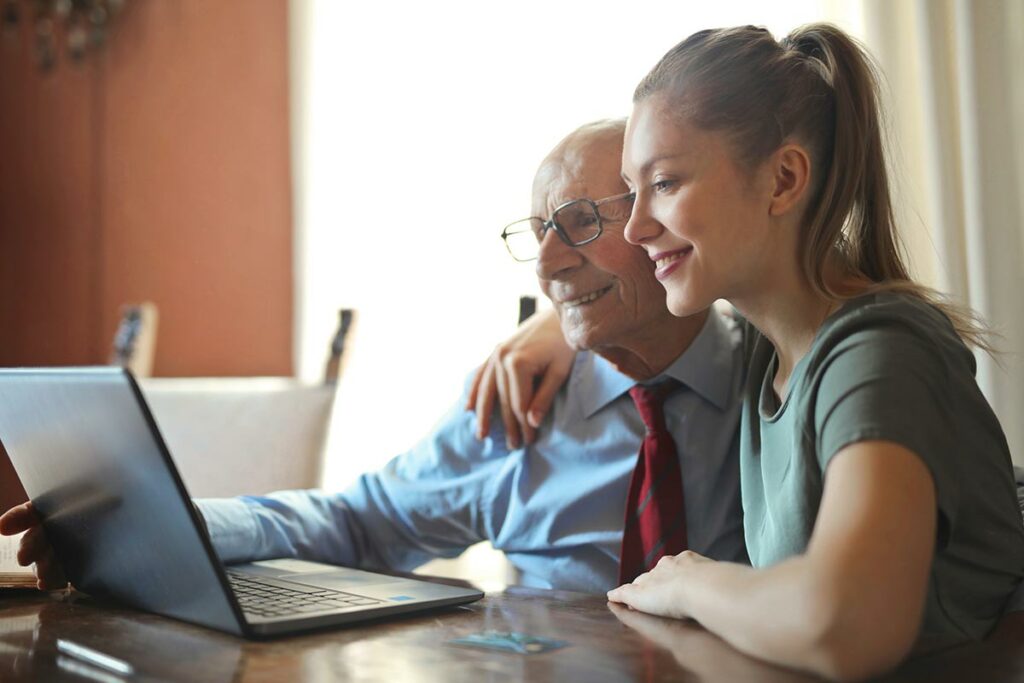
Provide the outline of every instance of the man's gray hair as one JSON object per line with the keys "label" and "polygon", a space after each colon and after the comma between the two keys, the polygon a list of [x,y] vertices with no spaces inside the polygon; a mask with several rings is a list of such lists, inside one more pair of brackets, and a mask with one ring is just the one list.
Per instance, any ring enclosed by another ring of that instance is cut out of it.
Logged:
{"label": "man's gray hair", "polygon": [[557,144],[545,158],[536,172],[533,185],[533,197],[537,197],[539,193],[545,192],[553,176],[558,173],[575,171],[584,165],[587,151],[596,143],[616,143],[621,146],[625,133],[626,118],[604,119],[584,124],[570,133]]}

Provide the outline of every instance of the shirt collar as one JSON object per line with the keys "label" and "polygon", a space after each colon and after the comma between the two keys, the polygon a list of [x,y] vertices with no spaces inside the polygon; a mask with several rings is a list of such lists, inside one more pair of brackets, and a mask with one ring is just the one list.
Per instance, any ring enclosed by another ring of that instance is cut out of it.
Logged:
{"label": "shirt collar", "polygon": [[[733,325],[725,321],[721,314],[712,308],[703,327],[687,349],[658,376],[651,381],[667,376],[676,379],[721,410],[727,407],[730,397],[738,337],[734,334]],[[635,384],[635,380],[617,371],[611,363],[591,351],[577,354],[569,382],[570,397],[579,405],[584,418],[588,418],[626,392]]]}

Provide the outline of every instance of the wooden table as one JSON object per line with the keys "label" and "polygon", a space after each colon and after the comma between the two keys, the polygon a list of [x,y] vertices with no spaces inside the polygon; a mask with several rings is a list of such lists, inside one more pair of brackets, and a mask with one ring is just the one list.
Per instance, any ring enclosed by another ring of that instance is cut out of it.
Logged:
{"label": "wooden table", "polygon": [[[587,681],[807,681],[816,679],[765,664],[741,654],[696,625],[610,608],[601,596],[513,587],[470,605],[352,627],[263,642],[246,641],[206,629],[111,605],[79,594],[3,593],[0,597],[0,681],[118,681],[122,679],[68,659],[58,659],[54,641],[62,637],[132,662],[138,673],[130,680],[233,681]],[[910,661],[886,681],[1024,681],[1024,612],[1008,617],[987,642],[942,650]],[[489,629],[522,632],[569,641],[569,647],[534,655],[522,655],[450,645],[452,639]]]}

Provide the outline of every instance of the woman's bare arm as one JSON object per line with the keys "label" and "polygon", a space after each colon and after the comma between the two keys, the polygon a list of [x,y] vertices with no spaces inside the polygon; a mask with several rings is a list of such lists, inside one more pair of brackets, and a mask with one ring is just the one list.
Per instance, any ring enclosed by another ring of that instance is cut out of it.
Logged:
{"label": "woman's bare arm", "polygon": [[834,679],[853,680],[880,673],[896,665],[910,652],[920,627],[936,536],[936,499],[933,480],[922,459],[895,443],[876,441],[850,445],[834,457],[828,469],[820,508],[807,552],[761,571],[737,564],[713,562],[689,552],[664,560],[651,572],[609,593],[609,598],[646,612],[678,617],[692,617],[742,651],[781,664],[808,670]]}

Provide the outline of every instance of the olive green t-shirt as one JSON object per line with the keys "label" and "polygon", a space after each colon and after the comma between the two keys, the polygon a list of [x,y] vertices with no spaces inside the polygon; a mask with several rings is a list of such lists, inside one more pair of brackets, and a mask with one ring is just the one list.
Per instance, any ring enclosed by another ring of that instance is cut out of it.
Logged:
{"label": "olive green t-shirt", "polygon": [[846,446],[866,440],[884,440],[902,445],[922,458],[934,480],[938,510],[938,529],[921,636],[980,638],[988,633],[1000,615],[1004,603],[1024,575],[1024,535],[1007,444],[1000,425],[974,379],[976,361],[943,313],[923,301],[906,294],[874,294],[852,299],[824,322],[809,351],[793,369],[786,398],[780,405],[773,388],[777,357],[770,341],[748,325],[746,343],[750,369],[744,400],[740,458],[745,534],[750,559],[754,567],[765,567],[805,551],[814,525],[830,460]]}

